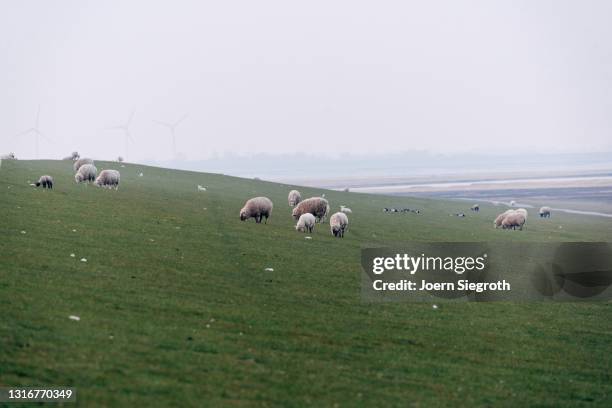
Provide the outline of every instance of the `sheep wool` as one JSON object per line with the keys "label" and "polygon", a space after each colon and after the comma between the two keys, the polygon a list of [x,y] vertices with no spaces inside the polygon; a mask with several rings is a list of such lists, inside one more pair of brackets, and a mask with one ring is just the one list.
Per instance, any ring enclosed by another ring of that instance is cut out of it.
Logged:
{"label": "sheep wool", "polygon": [[344,234],[348,227],[348,218],[345,214],[341,212],[337,212],[331,216],[330,221],[330,227],[332,235],[335,237],[343,238]]}
{"label": "sheep wool", "polygon": [[292,215],[295,220],[299,220],[299,218],[302,214],[309,213],[315,216],[318,222],[323,222],[330,211],[330,207],[328,202],[326,199],[319,197],[312,197],[300,202],[292,211]]}
{"label": "sheep wool", "polygon": [[240,220],[243,221],[247,220],[250,218],[255,218],[256,223],[260,223],[265,216],[265,223],[267,223],[268,218],[271,216],[273,205],[272,201],[266,197],[255,197],[247,200],[244,206],[240,211]]}
{"label": "sheep wool", "polygon": [[502,229],[517,229],[522,230],[525,223],[526,219],[522,213],[518,212],[513,212],[505,217],[502,222]]}
{"label": "sheep wool", "polygon": [[544,206],[540,208],[539,212],[539,216],[542,218],[550,218],[552,209],[551,208],[547,206]]}
{"label": "sheep wool", "polygon": [[498,227],[502,226],[503,219],[510,214],[514,213],[515,210],[509,209],[510,210],[506,210],[505,212],[498,215],[495,220],[494,223],[495,228],[500,228]]}

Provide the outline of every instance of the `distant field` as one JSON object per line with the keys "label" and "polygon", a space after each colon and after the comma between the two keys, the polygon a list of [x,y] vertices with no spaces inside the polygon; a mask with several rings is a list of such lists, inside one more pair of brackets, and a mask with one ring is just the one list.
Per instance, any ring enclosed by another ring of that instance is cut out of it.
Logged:
{"label": "distant field", "polygon": [[[286,195],[293,186],[211,174],[179,171],[128,164],[122,169],[115,163],[97,162],[98,169],[117,168],[123,174],[119,191],[74,184],[71,161],[3,161],[0,170],[0,341],[0,385],[69,385],[77,388],[80,405],[134,406],[183,405],[310,405],[441,406],[471,405],[612,406],[612,304],[502,303],[442,304],[436,311],[428,304],[367,304],[360,300],[360,247],[366,245],[398,244],[407,241],[612,241],[612,219],[556,213],[550,221],[531,216],[524,232],[494,230],[491,221],[501,208],[484,203],[479,214],[469,212],[469,202],[409,197],[393,197],[299,188],[304,196],[325,194],[336,211],[341,204],[353,208],[346,239],[333,239],[327,225],[318,225],[310,241],[294,230]],[[276,205],[268,225],[240,221],[238,213],[246,198],[266,194]],[[54,175],[56,189],[47,192],[27,185],[43,174]],[[382,207],[421,208],[422,214],[383,214]],[[459,211],[467,213],[466,218],[448,217]],[[80,315],[80,321],[68,320],[68,315]],[[208,187],[206,192],[197,191],[198,184]]]}

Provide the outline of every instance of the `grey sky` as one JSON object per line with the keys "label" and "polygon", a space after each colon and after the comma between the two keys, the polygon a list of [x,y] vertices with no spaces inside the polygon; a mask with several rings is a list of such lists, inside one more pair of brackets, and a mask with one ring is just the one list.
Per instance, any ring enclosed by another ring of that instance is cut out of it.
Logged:
{"label": "grey sky", "polygon": [[38,103],[41,107],[40,128],[55,144],[41,141],[41,156],[57,158],[75,150],[96,158],[113,158],[124,153],[123,133],[103,129],[123,123],[135,107],[130,160],[171,158],[169,131],[152,120],[175,121],[188,112],[189,118],[177,128],[178,150],[191,159],[207,158],[213,153],[302,152],[321,154],[384,152],[418,149],[447,152],[466,151],[491,151],[514,144],[521,151],[593,151],[612,148],[612,1],[592,1],[396,1],[277,1],[42,1],[3,0],[0,18],[0,153],[15,151],[21,158],[34,157],[33,135],[14,138],[17,133],[33,126]]}

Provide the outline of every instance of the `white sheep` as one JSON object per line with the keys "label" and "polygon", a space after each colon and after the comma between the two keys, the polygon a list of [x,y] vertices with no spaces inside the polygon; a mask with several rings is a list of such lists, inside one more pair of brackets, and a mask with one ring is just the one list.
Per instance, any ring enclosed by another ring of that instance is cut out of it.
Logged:
{"label": "white sheep", "polygon": [[522,214],[524,217],[526,221],[528,217],[528,213],[527,210],[523,208],[518,208],[520,209],[514,210],[518,213]]}
{"label": "white sheep", "polygon": [[295,227],[296,230],[299,231],[304,232],[308,232],[312,233],[313,230],[316,222],[315,216],[309,213],[306,213],[301,215]]}
{"label": "white sheep", "polygon": [[207,191],[207,188],[200,185],[197,185],[197,190],[200,191],[205,191],[203,192]]}
{"label": "white sheep", "polygon": [[517,206],[515,205],[517,204],[515,200],[511,200],[509,204],[511,207]]}
{"label": "white sheep", "polygon": [[290,207],[295,207],[301,200],[301,195],[299,191],[295,190],[291,190],[288,195],[288,202]]}
{"label": "white sheep", "polygon": [[81,166],[77,172],[74,177],[76,183],[87,182],[87,183],[95,181],[97,173],[97,168],[92,164],[86,164]]}
{"label": "white sheep", "polygon": [[86,164],[92,164],[93,166],[94,162],[93,159],[87,158],[80,158],[74,162],[73,167],[74,171],[77,172],[81,166],[85,165]]}
{"label": "white sheep", "polygon": [[511,209],[509,209],[504,212],[498,215],[495,220],[494,223],[494,227],[496,228],[500,228],[498,227],[502,226],[502,223],[505,217],[515,212],[515,210]]}
{"label": "white sheep", "polygon": [[300,202],[292,211],[292,215],[295,220],[298,220],[301,215],[307,213],[314,215],[318,222],[322,222],[330,212],[330,207],[328,201],[323,198],[319,197],[312,197]]}
{"label": "white sheep", "polygon": [[53,178],[48,175],[44,175],[39,178],[39,179],[35,184],[36,188],[42,185],[43,188],[53,189]]}
{"label": "white sheep", "polygon": [[552,209],[551,208],[547,206],[544,206],[540,208],[539,212],[539,216],[542,218],[550,218],[551,216]]}
{"label": "white sheep", "polygon": [[261,221],[265,216],[265,223],[267,223],[268,218],[271,216],[273,205],[272,201],[266,197],[255,197],[247,200],[244,206],[240,211],[240,218],[242,222],[251,218],[255,218],[256,223],[261,223]]}
{"label": "white sheep", "polygon": [[345,214],[341,212],[337,212],[330,217],[330,226],[331,232],[334,237],[338,237],[343,238],[344,234],[348,227],[348,218]]}
{"label": "white sheep", "polygon": [[8,154],[0,156],[0,159],[5,160],[16,160],[15,154],[12,152],[11,152]]}
{"label": "white sheep", "polygon": [[480,209],[478,204],[474,204],[471,208],[471,211],[478,212],[479,212],[479,208]]}
{"label": "white sheep", "polygon": [[340,211],[347,214],[351,214],[352,212],[352,210],[350,208],[346,207],[343,205],[340,206]]}
{"label": "white sheep", "polygon": [[110,188],[115,187],[117,190],[120,182],[120,175],[119,171],[111,169],[106,170],[102,170],[96,179],[94,183],[96,186]]}
{"label": "white sheep", "polygon": [[77,151],[73,151],[70,156],[67,156],[62,159],[63,160],[67,160],[74,161],[79,159],[80,157],[79,153]]}
{"label": "white sheep", "polygon": [[526,220],[525,216],[521,213],[516,211],[509,214],[503,219],[502,224],[503,229],[518,229],[522,230]]}

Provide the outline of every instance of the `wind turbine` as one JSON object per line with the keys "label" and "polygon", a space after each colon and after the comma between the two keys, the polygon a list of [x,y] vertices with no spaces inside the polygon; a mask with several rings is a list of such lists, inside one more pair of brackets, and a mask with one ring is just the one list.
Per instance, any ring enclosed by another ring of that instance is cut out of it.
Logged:
{"label": "wind turbine", "polygon": [[129,141],[135,142],[130,133],[130,132],[129,128],[135,113],[135,109],[133,109],[127,120],[124,124],[107,128],[109,130],[123,130],[125,137],[125,159],[128,160],[129,145]]}
{"label": "wind turbine", "polygon": [[170,123],[154,120],[154,122],[169,129],[170,130],[172,139],[173,157],[176,158],[176,142],[175,133],[176,127],[186,119],[188,115],[184,114],[180,119],[173,123]]}
{"label": "wind turbine", "polygon": [[28,129],[16,135],[18,137],[29,134],[33,133],[35,136],[35,153],[36,159],[39,159],[39,139],[41,136],[48,141],[54,143],[51,139],[47,137],[40,131],[39,126],[40,110],[40,106],[39,104],[36,116],[35,126]]}

